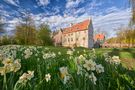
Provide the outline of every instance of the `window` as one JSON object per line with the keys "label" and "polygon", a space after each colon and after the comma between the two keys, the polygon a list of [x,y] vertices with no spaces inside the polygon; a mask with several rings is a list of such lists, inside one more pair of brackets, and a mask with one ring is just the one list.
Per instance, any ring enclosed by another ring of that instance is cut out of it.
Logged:
{"label": "window", "polygon": [[68,37],[68,42],[70,42],[70,39]]}
{"label": "window", "polygon": [[70,34],[73,35],[73,33]]}
{"label": "window", "polygon": [[85,40],[85,37],[83,37],[83,40]]}
{"label": "window", "polygon": [[71,38],[71,41],[73,41],[73,38]]}

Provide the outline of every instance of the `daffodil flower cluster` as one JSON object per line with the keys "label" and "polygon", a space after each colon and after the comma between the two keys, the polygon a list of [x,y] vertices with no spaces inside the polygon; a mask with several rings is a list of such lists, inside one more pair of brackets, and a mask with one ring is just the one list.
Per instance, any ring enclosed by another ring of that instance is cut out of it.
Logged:
{"label": "daffodil flower cluster", "polygon": [[5,58],[10,58],[15,59],[16,57],[17,50],[19,50],[20,46],[16,45],[11,45],[13,46],[9,45],[6,45],[8,46],[1,46],[0,49],[0,53],[4,58],[7,57]]}
{"label": "daffodil flower cluster", "polygon": [[67,52],[68,55],[73,55],[73,51],[69,49]]}
{"label": "daffodil flower cluster", "polygon": [[3,60],[2,63],[3,64],[5,65],[2,67],[0,67],[0,74],[3,75],[10,72],[17,72],[21,67],[21,65],[19,61],[21,60],[16,59],[18,60],[13,61],[12,59],[7,58]]}
{"label": "daffodil flower cluster", "polygon": [[27,71],[29,72],[25,73],[19,78],[18,83],[20,83],[24,84],[29,80],[31,80],[34,76],[34,71]]}
{"label": "daffodil flower cluster", "polygon": [[112,59],[113,63],[118,64],[120,64],[121,60],[120,61],[119,56],[113,56]]}
{"label": "daffodil flower cluster", "polygon": [[57,55],[53,52],[49,52],[47,53],[43,53],[43,59],[55,58],[56,56]]}
{"label": "daffodil flower cluster", "polygon": [[33,53],[32,52],[28,47],[24,52],[25,56],[24,54],[25,59],[26,59],[30,58]]}
{"label": "daffodil flower cluster", "polygon": [[87,58],[82,55],[81,55],[75,59],[75,62],[77,66],[78,70],[77,69],[77,74],[81,75],[85,74],[85,76],[89,78],[95,85],[97,80],[97,79],[95,75],[94,76],[95,71],[98,75],[99,74],[104,72],[104,67],[100,64],[98,64],[94,61],[91,59],[89,60],[85,59]]}
{"label": "daffodil flower cluster", "polygon": [[105,61],[111,63],[109,64],[114,64],[119,65],[121,62],[120,58],[118,57],[120,56],[112,56],[112,57],[107,54],[109,53],[104,53]]}

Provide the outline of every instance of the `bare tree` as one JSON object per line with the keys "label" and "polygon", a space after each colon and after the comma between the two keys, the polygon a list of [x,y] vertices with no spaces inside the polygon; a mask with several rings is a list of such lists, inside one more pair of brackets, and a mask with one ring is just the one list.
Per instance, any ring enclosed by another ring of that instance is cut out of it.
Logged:
{"label": "bare tree", "polygon": [[36,29],[34,21],[32,18],[32,17],[28,11],[26,11],[22,13],[23,17],[22,15],[21,20],[19,24],[19,25],[16,26],[16,33],[15,33],[17,41],[21,44],[33,44],[37,41],[35,40],[36,38]]}
{"label": "bare tree", "polygon": [[0,35],[2,32],[3,34],[5,30],[4,29],[4,25],[5,25],[3,21],[2,16],[0,16]]}
{"label": "bare tree", "polygon": [[129,0],[130,2],[130,4],[132,8],[132,17],[130,21],[130,25],[134,25],[135,23],[135,0]]}

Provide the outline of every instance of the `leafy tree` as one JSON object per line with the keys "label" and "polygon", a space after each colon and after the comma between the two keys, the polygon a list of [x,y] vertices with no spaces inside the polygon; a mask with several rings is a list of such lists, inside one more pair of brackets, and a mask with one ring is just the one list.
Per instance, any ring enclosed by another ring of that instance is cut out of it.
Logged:
{"label": "leafy tree", "polygon": [[51,36],[51,31],[49,27],[49,25],[45,24],[41,24],[39,27],[38,36],[39,42],[43,45],[53,45],[53,42]]}
{"label": "leafy tree", "polygon": [[18,43],[19,44],[35,44],[36,42],[36,28],[34,24],[34,21],[29,13],[26,12],[24,15],[24,18],[23,16],[22,20],[19,25],[16,26],[16,31],[15,36],[16,40]]}

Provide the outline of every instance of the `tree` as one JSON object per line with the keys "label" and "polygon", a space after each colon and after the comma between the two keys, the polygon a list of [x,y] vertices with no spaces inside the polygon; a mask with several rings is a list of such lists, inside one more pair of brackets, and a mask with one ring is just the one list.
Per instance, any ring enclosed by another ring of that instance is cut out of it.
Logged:
{"label": "tree", "polygon": [[36,42],[36,28],[34,22],[34,21],[31,16],[28,12],[25,12],[23,17],[22,18],[21,23],[20,21],[19,25],[16,26],[16,31],[15,36],[16,40],[18,43],[19,44],[35,44]]}
{"label": "tree", "polygon": [[117,40],[117,43],[119,43],[121,47],[121,44],[126,44],[129,46],[127,47],[133,47],[133,46],[135,43],[135,30],[131,28],[127,27],[128,28],[121,28],[117,29],[119,30],[117,33],[117,38],[116,36]]}
{"label": "tree", "polygon": [[131,26],[135,24],[135,0],[129,0],[130,4],[131,4],[132,12],[132,17],[130,21],[130,24]]}
{"label": "tree", "polygon": [[39,42],[43,45],[52,45],[53,43],[51,36],[51,31],[49,27],[49,25],[45,24],[41,24],[39,27],[38,36]]}
{"label": "tree", "polygon": [[0,17],[0,35],[2,32],[3,34],[5,30],[4,29],[4,25],[5,25],[1,16]]}

